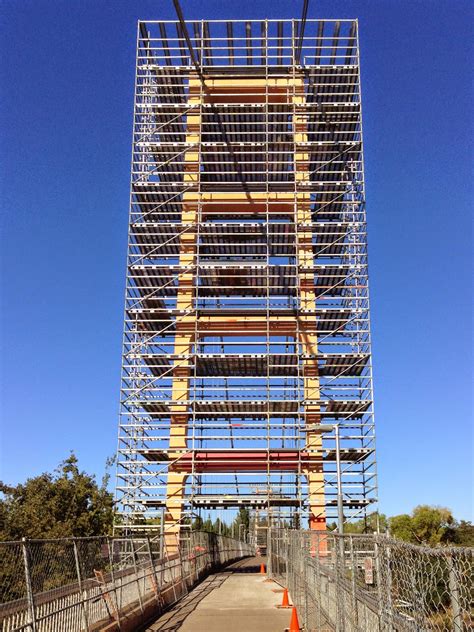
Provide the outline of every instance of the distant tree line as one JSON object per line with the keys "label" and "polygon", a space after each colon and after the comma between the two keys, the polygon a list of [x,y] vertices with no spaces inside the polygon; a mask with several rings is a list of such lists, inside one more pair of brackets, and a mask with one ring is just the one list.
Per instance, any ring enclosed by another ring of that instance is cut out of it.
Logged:
{"label": "distant tree line", "polygon": [[[377,531],[377,522],[382,533],[388,533],[393,537],[410,543],[435,547],[445,545],[463,546],[470,547],[474,546],[474,526],[471,522],[463,520],[455,520],[450,509],[442,507],[426,505],[419,505],[409,514],[402,514],[391,517],[382,514],[372,513],[367,518],[344,525],[344,533],[372,533]],[[332,530],[336,530],[336,524],[332,523],[327,527]]]}
{"label": "distant tree line", "polygon": [[[51,473],[45,473],[14,486],[7,485],[0,482],[0,540],[17,540],[23,537],[38,538],[84,537],[111,534],[114,512],[113,496],[107,489],[111,459],[106,463],[106,473],[99,484],[94,476],[80,470],[77,457],[72,453]],[[474,546],[474,527],[472,523],[464,520],[456,521],[448,508],[420,505],[409,514],[403,514],[387,518],[384,514],[371,514],[365,519],[345,524],[344,533],[372,533],[377,530],[377,521],[381,531],[390,533],[393,537],[412,543],[433,546],[451,545],[462,546]],[[189,523],[192,528],[229,535],[238,536],[240,531],[250,529],[250,514],[246,508],[241,508],[230,525],[218,518],[212,520],[209,514],[206,518],[197,517]],[[283,523],[284,527],[295,527],[295,524]],[[335,523],[327,525],[329,529],[336,529]],[[155,524],[160,527],[158,519]]]}
{"label": "distant tree line", "polygon": [[247,508],[240,508],[235,518],[230,525],[223,521],[218,517],[213,521],[208,513],[205,519],[201,517],[195,518],[191,523],[192,530],[201,530],[210,532],[219,533],[225,536],[233,536],[238,537],[244,531],[248,530],[250,525],[250,514]]}

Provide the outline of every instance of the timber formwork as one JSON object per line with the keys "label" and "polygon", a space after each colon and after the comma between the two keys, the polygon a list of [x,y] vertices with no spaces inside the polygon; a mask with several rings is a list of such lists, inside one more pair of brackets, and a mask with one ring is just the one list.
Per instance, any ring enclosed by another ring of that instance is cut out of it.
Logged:
{"label": "timber formwork", "polygon": [[327,21],[267,20],[261,21],[139,22],[138,34],[127,287],[116,495],[121,513],[118,529],[153,529],[160,520],[172,538],[204,509],[246,507],[265,512],[270,523],[323,529],[338,516],[338,489],[342,496],[344,520],[359,519],[375,508],[376,484],[360,89],[357,21]]}

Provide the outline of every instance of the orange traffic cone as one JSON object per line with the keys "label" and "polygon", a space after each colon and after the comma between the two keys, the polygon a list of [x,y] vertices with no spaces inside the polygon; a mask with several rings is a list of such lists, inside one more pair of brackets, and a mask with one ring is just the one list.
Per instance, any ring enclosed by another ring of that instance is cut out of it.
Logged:
{"label": "orange traffic cone", "polygon": [[264,574],[266,573],[265,566],[263,563],[260,566],[260,574]]}
{"label": "orange traffic cone", "polygon": [[288,591],[286,587],[283,592],[282,603],[280,607],[281,608],[289,608],[291,607],[289,601]]}
{"label": "orange traffic cone", "polygon": [[300,632],[300,628],[297,613],[297,611],[295,607],[293,607],[292,612],[290,623],[289,632]]}

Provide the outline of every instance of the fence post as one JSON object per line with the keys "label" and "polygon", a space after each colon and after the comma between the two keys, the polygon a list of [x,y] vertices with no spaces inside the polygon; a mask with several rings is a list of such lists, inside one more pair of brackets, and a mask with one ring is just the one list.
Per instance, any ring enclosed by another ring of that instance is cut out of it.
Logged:
{"label": "fence post", "polygon": [[177,549],[181,572],[182,583],[185,590],[185,593],[188,594],[189,593],[189,589],[185,575],[185,568],[183,562],[181,545],[179,537],[176,533],[175,536],[177,545]]}
{"label": "fence post", "polygon": [[28,542],[26,538],[22,538],[22,548],[24,565],[27,599],[30,626],[33,632],[37,631],[36,613],[35,611],[34,598],[31,580],[30,564],[30,560]]}
{"label": "fence post", "polygon": [[158,606],[160,606],[160,594],[158,580],[154,563],[152,551],[149,537],[146,535],[147,548],[149,557],[153,580],[154,582],[155,594]]}
{"label": "fence post", "polygon": [[268,577],[273,577],[272,568],[272,539],[271,528],[267,528],[267,541],[266,545],[267,563],[267,573]]}
{"label": "fence post", "polygon": [[379,630],[383,630],[384,613],[383,608],[383,590],[381,572],[382,568],[381,566],[380,553],[380,549],[378,539],[378,535],[375,535],[374,551],[375,557],[375,566],[376,574],[377,590],[378,612],[378,624]]}
{"label": "fence post", "polygon": [[322,590],[321,567],[321,541],[319,533],[315,532],[310,536],[316,541],[315,552],[313,559],[315,562],[315,586],[316,608],[316,619],[315,623],[318,628],[323,626],[323,597]]}
{"label": "fence post", "polygon": [[304,540],[303,545],[300,550],[300,554],[302,558],[303,570],[303,583],[304,595],[305,617],[304,615],[305,628],[308,629],[309,627],[309,594],[310,588],[309,584],[308,573],[310,561],[310,557],[308,554],[308,547],[310,547],[310,542],[305,533],[303,533],[302,536]]}
{"label": "fence post", "polygon": [[386,548],[387,553],[386,558],[386,567],[387,577],[386,581],[387,599],[387,606],[388,626],[389,632],[392,632],[393,628],[393,622],[394,618],[393,614],[392,590],[393,592],[392,583],[392,547],[390,541],[384,535],[385,539],[384,545]]}
{"label": "fence post", "polygon": [[132,555],[135,573],[136,575],[137,590],[138,594],[138,599],[141,611],[144,612],[144,610],[141,592],[140,590],[139,571],[137,563],[136,550],[135,552],[134,539],[131,537],[130,542],[132,550]]}
{"label": "fence post", "polygon": [[339,534],[335,534],[334,548],[335,554],[335,579],[336,623],[336,632],[344,632],[344,605],[343,582],[341,576],[342,563],[341,562],[341,544],[340,540],[345,536]]}
{"label": "fence post", "polygon": [[455,571],[454,561],[451,553],[448,553],[446,557],[449,573],[449,590],[453,616],[453,632],[462,632],[463,628],[462,616],[460,604],[460,597],[458,584]]}
{"label": "fence post", "polygon": [[165,539],[164,526],[165,522],[164,513],[163,513],[161,518],[160,529],[160,557],[163,561],[164,559],[164,554],[165,556],[164,549],[164,537]]}
{"label": "fence post", "polygon": [[119,605],[119,601],[117,593],[117,588],[114,571],[114,563],[113,554],[114,540],[107,536],[106,541],[109,555],[110,575],[114,592],[115,600],[115,604],[116,620],[120,631],[121,623],[120,612],[121,606],[121,602]]}
{"label": "fence post", "polygon": [[160,569],[159,573],[160,581],[160,586],[164,586],[166,582],[166,563],[165,559],[164,538],[164,534],[162,529],[160,527],[159,546]]}
{"label": "fence post", "polygon": [[178,600],[177,599],[176,584],[173,570],[175,567],[172,563],[173,557],[168,551],[168,544],[166,539],[162,539],[164,556],[163,561],[166,557],[166,563],[163,563],[163,567],[164,571],[163,574],[164,582],[166,585],[167,578],[167,574],[170,580],[173,593],[174,603]]}
{"label": "fence post", "polygon": [[83,616],[85,628],[89,632],[89,625],[87,607],[86,605],[87,601],[87,593],[83,586],[79,555],[76,541],[77,540],[73,539],[73,548],[75,561],[76,571],[78,582],[79,590],[82,596],[81,604],[81,608]]}
{"label": "fence post", "polygon": [[350,545],[351,567],[351,580],[352,602],[352,607],[354,619],[354,628],[358,629],[359,622],[358,617],[357,589],[357,566],[355,554],[354,549],[354,540],[352,534],[349,538]]}

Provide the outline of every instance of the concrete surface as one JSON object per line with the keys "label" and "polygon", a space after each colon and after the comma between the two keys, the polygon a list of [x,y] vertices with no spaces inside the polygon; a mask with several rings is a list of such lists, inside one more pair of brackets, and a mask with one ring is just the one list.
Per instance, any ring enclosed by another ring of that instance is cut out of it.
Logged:
{"label": "concrete surface", "polygon": [[281,610],[276,607],[282,600],[281,586],[273,582],[264,581],[266,577],[258,572],[263,558],[257,557],[237,562],[227,567],[222,571],[210,576],[200,584],[186,597],[168,612],[147,628],[148,632],[282,632],[289,627],[291,610]]}

